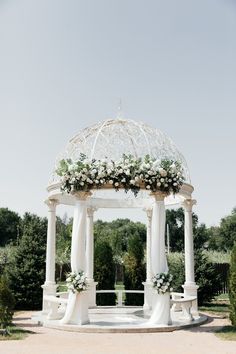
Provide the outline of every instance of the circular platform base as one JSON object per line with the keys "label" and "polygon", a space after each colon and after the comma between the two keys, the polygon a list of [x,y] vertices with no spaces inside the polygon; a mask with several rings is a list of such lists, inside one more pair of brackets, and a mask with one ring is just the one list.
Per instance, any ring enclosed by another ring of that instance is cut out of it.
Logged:
{"label": "circular platform base", "polygon": [[124,307],[120,308],[114,307],[97,307],[89,310],[89,315],[90,323],[83,325],[61,324],[59,320],[43,320],[43,326],[60,330],[87,333],[142,333],[165,332],[170,332],[176,330],[200,325],[207,321],[207,316],[201,315],[195,318],[191,321],[181,319],[181,312],[175,312],[171,313],[172,325],[150,325],[148,321],[150,314],[148,311],[143,311],[141,307]]}

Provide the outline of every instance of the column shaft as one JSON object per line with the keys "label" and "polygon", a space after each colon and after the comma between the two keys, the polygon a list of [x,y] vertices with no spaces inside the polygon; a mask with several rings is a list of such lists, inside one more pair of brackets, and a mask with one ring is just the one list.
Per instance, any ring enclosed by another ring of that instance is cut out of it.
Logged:
{"label": "column shaft", "polygon": [[49,200],[46,202],[49,208],[48,211],[48,219],[47,238],[47,242],[46,261],[46,278],[45,285],[55,284],[55,263],[56,241],[56,208],[57,202],[53,200]]}

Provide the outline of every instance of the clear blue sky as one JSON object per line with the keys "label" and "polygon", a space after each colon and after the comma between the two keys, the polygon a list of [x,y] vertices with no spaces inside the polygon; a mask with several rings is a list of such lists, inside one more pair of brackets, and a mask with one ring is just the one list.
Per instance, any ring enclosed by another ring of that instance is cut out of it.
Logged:
{"label": "clear blue sky", "polygon": [[161,0],[83,0],[37,0],[0,0],[0,207],[8,207],[22,214],[27,210],[46,216],[46,208],[43,201],[46,196],[45,190],[56,156],[63,148],[69,138],[82,128],[109,117],[115,117],[119,98],[123,100],[124,111],[127,118],[144,121],[170,135],[188,162],[198,204],[195,209],[201,221],[211,225],[217,224],[236,204],[236,141],[236,2],[232,0]]}

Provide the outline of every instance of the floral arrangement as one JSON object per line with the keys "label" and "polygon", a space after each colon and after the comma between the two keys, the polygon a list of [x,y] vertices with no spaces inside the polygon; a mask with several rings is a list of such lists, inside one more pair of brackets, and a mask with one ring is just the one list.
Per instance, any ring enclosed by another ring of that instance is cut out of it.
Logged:
{"label": "floral arrangement", "polygon": [[152,279],[154,289],[156,290],[158,294],[165,294],[165,293],[173,290],[171,286],[172,281],[173,277],[172,274],[168,273],[157,273]]}
{"label": "floral arrangement", "polygon": [[159,160],[146,155],[143,159],[135,157],[131,155],[123,155],[122,158],[116,161],[105,159],[98,160],[94,159],[88,159],[86,155],[81,154],[79,160],[74,162],[70,159],[60,161],[59,166],[56,172],[61,178],[61,189],[69,193],[72,191],[88,191],[95,188],[101,188],[107,185],[111,185],[116,191],[123,187],[126,192],[130,190],[137,195],[141,187],[145,186],[145,189],[154,192],[160,191],[167,194],[172,193],[178,193],[184,181],[182,166],[179,162],[171,160]]}
{"label": "floral arrangement", "polygon": [[73,293],[80,292],[84,291],[88,289],[88,286],[87,279],[84,274],[84,271],[80,270],[79,272],[73,272],[69,273],[66,279],[67,286],[68,290],[72,291]]}

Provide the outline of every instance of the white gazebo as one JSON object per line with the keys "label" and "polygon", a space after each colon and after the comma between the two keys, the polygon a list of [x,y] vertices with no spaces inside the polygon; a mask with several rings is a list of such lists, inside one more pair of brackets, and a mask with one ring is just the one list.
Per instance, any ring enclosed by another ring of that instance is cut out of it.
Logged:
{"label": "white gazebo", "polygon": [[[91,319],[97,310],[96,305],[96,284],[93,274],[94,251],[93,222],[94,212],[101,208],[140,208],[146,215],[147,221],[146,258],[146,280],[144,284],[144,298],[143,313],[149,313],[149,317],[144,315],[142,324],[137,325],[146,328],[150,318],[156,312],[155,318],[150,325],[153,329],[159,326],[170,327],[177,323],[173,312],[181,313],[182,322],[180,324],[199,321],[197,305],[197,287],[194,277],[194,260],[192,222],[192,207],[196,202],[192,197],[193,188],[191,184],[187,163],[170,138],[162,132],[143,123],[125,119],[118,118],[103,121],[82,130],[69,141],[63,153],[58,157],[52,178],[48,187],[48,197],[46,201],[48,208],[48,222],[46,268],[46,278],[43,287],[43,318],[44,325],[57,327],[87,329],[100,326]],[[121,183],[115,190],[112,185],[104,182],[98,189],[94,187],[94,182],[90,189],[81,190],[62,191],[63,179],[58,176],[56,172],[61,160],[76,162],[81,158],[82,153],[91,160],[108,161],[116,161],[122,158],[123,154],[142,159],[147,155],[159,161],[164,160],[174,161],[181,166],[184,181],[176,194],[168,193],[160,189],[152,191],[148,189],[147,183],[133,182],[140,190],[136,197],[130,190],[125,192]],[[151,279],[157,273],[168,271],[165,247],[165,209],[174,206],[183,206],[185,215],[184,241],[185,251],[185,282],[183,286],[183,293],[172,295],[172,319],[169,314],[170,305],[159,304],[165,313],[161,317]],[[88,290],[78,294],[64,294],[56,292],[57,286],[55,279],[56,225],[56,209],[58,205],[66,205],[74,207],[71,254],[71,265],[72,271],[84,270],[89,284]]]}

